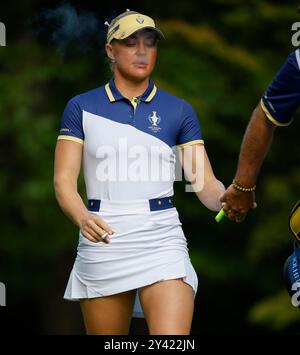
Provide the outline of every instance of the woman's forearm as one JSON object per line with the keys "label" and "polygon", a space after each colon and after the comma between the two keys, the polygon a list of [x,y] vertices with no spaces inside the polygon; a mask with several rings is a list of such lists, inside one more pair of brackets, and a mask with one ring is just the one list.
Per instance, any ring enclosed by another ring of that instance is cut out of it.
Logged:
{"label": "woman's forearm", "polygon": [[60,206],[63,211],[79,228],[82,222],[89,214],[87,209],[82,199],[77,190],[77,187],[68,181],[61,180],[54,182],[56,198]]}
{"label": "woman's forearm", "polygon": [[186,179],[190,182],[192,189],[196,194],[200,201],[209,209],[214,211],[218,211],[222,208],[220,200],[221,195],[225,192],[225,187],[219,180],[215,178],[211,165],[204,146],[199,144],[185,147],[183,151],[180,151],[180,158],[185,174]]}
{"label": "woman's forearm", "polygon": [[215,178],[213,178],[204,184],[203,188],[199,191],[195,192],[200,201],[209,209],[213,211],[218,211],[222,208],[220,200],[220,196],[225,192],[225,188],[222,182],[221,182]]}

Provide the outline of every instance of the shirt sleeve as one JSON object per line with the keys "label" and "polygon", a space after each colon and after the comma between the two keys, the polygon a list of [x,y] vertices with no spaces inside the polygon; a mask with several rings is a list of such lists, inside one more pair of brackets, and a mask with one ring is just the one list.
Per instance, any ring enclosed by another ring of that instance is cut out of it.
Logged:
{"label": "shirt sleeve", "polygon": [[202,138],[202,134],[199,120],[195,111],[192,106],[183,100],[182,113],[182,119],[180,128],[177,139],[177,146],[181,148],[185,146],[196,144],[205,144]]}
{"label": "shirt sleeve", "polygon": [[266,115],[273,124],[280,126],[285,126],[291,123],[293,114],[300,105],[300,51],[298,50],[290,54],[266,91],[261,99],[261,106]]}
{"label": "shirt sleeve", "polygon": [[77,142],[83,144],[84,140],[84,135],[82,121],[82,111],[78,102],[77,97],[73,97],[67,104],[64,110],[62,117],[61,126],[58,137],[58,140],[69,140]]}

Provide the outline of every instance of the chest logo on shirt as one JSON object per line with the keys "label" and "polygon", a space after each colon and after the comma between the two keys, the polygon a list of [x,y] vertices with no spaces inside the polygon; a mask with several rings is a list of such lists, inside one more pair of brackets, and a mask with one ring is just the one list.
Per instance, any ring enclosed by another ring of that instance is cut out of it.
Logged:
{"label": "chest logo on shirt", "polygon": [[152,115],[149,115],[148,118],[151,124],[152,125],[147,128],[151,129],[155,133],[161,130],[161,127],[158,126],[161,120],[161,117],[157,115],[157,113],[156,111],[152,111]]}

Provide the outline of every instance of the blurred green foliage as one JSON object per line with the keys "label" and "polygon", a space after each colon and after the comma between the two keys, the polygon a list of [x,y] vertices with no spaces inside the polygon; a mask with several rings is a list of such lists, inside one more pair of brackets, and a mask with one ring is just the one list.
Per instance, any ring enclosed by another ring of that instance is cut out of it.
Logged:
{"label": "blurred green foliage", "polygon": [[[67,101],[73,96],[106,83],[111,74],[100,47],[84,54],[72,47],[62,56],[51,46],[40,42],[33,35],[15,40],[0,50],[0,125],[1,153],[0,191],[2,212],[0,278],[11,289],[10,302],[17,306],[26,306],[26,302],[35,302],[36,322],[42,325],[41,332],[53,332],[59,321],[61,332],[73,329],[71,325],[56,319],[49,326],[49,304],[56,305],[54,299],[61,298],[76,250],[78,230],[63,214],[56,203],[52,184],[54,152],[62,112]],[[261,1],[213,0],[205,4],[195,1],[180,2],[170,7],[168,2],[146,1],[136,9],[155,17],[167,40],[160,43],[158,62],[153,77],[156,85],[190,102],[198,113],[208,153],[216,175],[225,185],[229,185],[235,171],[239,149],[244,131],[252,111],[259,102],[260,97],[292,48],[291,43],[291,24],[300,19],[296,12],[297,2]],[[250,213],[247,220],[239,226],[224,220],[219,224],[214,223],[214,214],[203,207],[194,195],[185,193],[183,183],[175,183],[175,199],[189,244],[191,258],[199,276],[199,308],[194,321],[193,333],[208,332],[215,333],[216,327],[230,333],[251,332],[299,332],[300,314],[292,305],[284,288],[281,274],[284,261],[292,251],[292,240],[287,224],[289,212],[300,195],[300,151],[298,145],[299,111],[292,126],[276,130],[275,139],[260,176],[257,193],[258,208]],[[83,179],[81,175],[79,188],[85,199]],[[64,307],[60,305],[60,312],[64,315]]]}

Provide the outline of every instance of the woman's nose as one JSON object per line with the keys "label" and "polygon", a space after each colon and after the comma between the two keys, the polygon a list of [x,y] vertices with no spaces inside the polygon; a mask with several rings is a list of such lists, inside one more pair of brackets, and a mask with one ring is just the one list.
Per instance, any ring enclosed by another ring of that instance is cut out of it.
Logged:
{"label": "woman's nose", "polygon": [[145,54],[146,52],[146,48],[143,42],[139,42],[138,47],[138,54]]}

